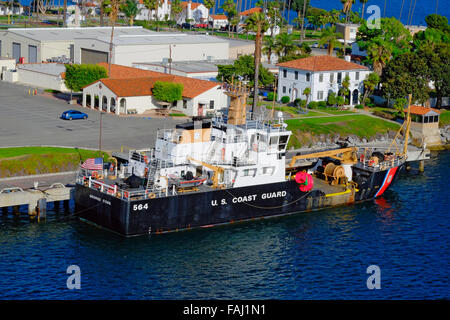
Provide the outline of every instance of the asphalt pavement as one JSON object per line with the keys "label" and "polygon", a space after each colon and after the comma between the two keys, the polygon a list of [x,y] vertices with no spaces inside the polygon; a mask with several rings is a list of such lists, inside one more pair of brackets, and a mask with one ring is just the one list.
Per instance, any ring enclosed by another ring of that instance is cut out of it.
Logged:
{"label": "asphalt pavement", "polygon": [[[98,111],[76,105],[70,105],[65,101],[38,95],[33,97],[28,94],[28,87],[0,81],[0,147],[11,146],[29,146],[50,145],[98,148],[100,139],[100,115]],[[172,128],[178,123],[185,122],[187,119],[157,118],[121,116],[110,114],[103,114],[102,119],[101,142],[103,150],[118,151],[123,146],[130,148],[148,148],[154,146],[157,128]],[[62,112],[70,109],[78,110],[88,114],[88,120],[63,120],[59,118]]]}

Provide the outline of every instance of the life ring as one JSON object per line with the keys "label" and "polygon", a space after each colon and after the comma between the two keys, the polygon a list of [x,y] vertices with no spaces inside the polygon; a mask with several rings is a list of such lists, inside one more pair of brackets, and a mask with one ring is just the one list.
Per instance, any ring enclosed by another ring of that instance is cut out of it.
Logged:
{"label": "life ring", "polygon": [[156,198],[156,194],[152,192],[147,194],[148,191],[146,191],[147,198],[152,199]]}
{"label": "life ring", "polygon": [[364,162],[364,154],[361,154],[360,158],[360,162]]}
{"label": "life ring", "polygon": [[129,196],[128,192],[126,191],[124,191],[123,194],[125,198],[128,198]]}

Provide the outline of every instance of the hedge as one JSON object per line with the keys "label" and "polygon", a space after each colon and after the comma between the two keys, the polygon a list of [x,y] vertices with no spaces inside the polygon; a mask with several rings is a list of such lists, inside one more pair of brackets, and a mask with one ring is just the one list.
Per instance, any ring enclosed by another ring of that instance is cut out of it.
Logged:
{"label": "hedge", "polygon": [[70,89],[75,92],[81,91],[83,87],[88,85],[100,79],[107,77],[107,72],[105,68],[101,66],[97,65],[85,64],[66,64],[65,81],[66,86]]}
{"label": "hedge", "polygon": [[168,102],[172,102],[177,101],[182,99],[183,85],[183,84],[174,83],[170,82],[156,81],[152,89],[153,95],[157,100]]}
{"label": "hedge", "polygon": [[285,104],[288,103],[289,103],[290,99],[289,96],[284,96],[281,98],[281,102]]}

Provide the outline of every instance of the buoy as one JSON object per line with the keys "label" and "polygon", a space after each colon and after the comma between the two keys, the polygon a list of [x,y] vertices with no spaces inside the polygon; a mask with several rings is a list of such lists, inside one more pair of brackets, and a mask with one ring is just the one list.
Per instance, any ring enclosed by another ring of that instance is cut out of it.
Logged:
{"label": "buoy", "polygon": [[302,171],[300,171],[296,173],[295,177],[295,181],[299,184],[299,188],[302,192],[306,192],[311,190],[313,187],[313,177],[307,173]]}

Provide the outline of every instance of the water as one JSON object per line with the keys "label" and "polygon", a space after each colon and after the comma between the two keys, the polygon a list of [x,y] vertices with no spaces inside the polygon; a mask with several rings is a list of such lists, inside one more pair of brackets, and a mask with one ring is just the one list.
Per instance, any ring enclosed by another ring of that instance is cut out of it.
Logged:
{"label": "water", "polygon": [[[418,173],[416,169],[401,176],[383,198],[351,206],[262,221],[148,237],[124,238],[86,224],[70,216],[74,212],[49,212],[47,222],[38,224],[29,221],[25,214],[15,219],[10,215],[0,219],[0,299],[282,299],[422,299],[449,298],[449,263],[450,223],[448,217],[448,192],[450,151],[434,153],[426,165],[424,173]],[[81,270],[81,290],[66,289],[67,266],[77,264]],[[381,268],[381,290],[368,290],[366,268],[373,263]]]}
{"label": "water", "polygon": [[[394,17],[401,20],[402,24],[409,24],[408,18],[409,12],[413,12],[411,24],[416,25],[426,25],[425,18],[427,15],[435,13],[446,16],[450,21],[450,8],[446,1],[432,0],[399,0],[394,1],[376,0],[369,0],[365,6],[366,11],[364,15],[367,19],[367,7],[371,5],[377,5],[380,9],[381,17]],[[334,9],[341,10],[342,6],[341,0],[310,0],[311,6],[321,8],[328,10]],[[242,0],[244,10],[255,6],[256,0]],[[358,0],[356,0],[352,7],[352,11],[361,13],[362,5]],[[297,16],[297,12],[291,11],[289,15],[290,24],[295,24],[294,20]],[[218,6],[215,8],[219,8],[225,0],[217,0]],[[287,12],[285,18],[288,18]],[[289,0],[285,1],[289,4]],[[217,11],[221,12],[221,8]],[[197,2],[202,2],[201,0]]]}

